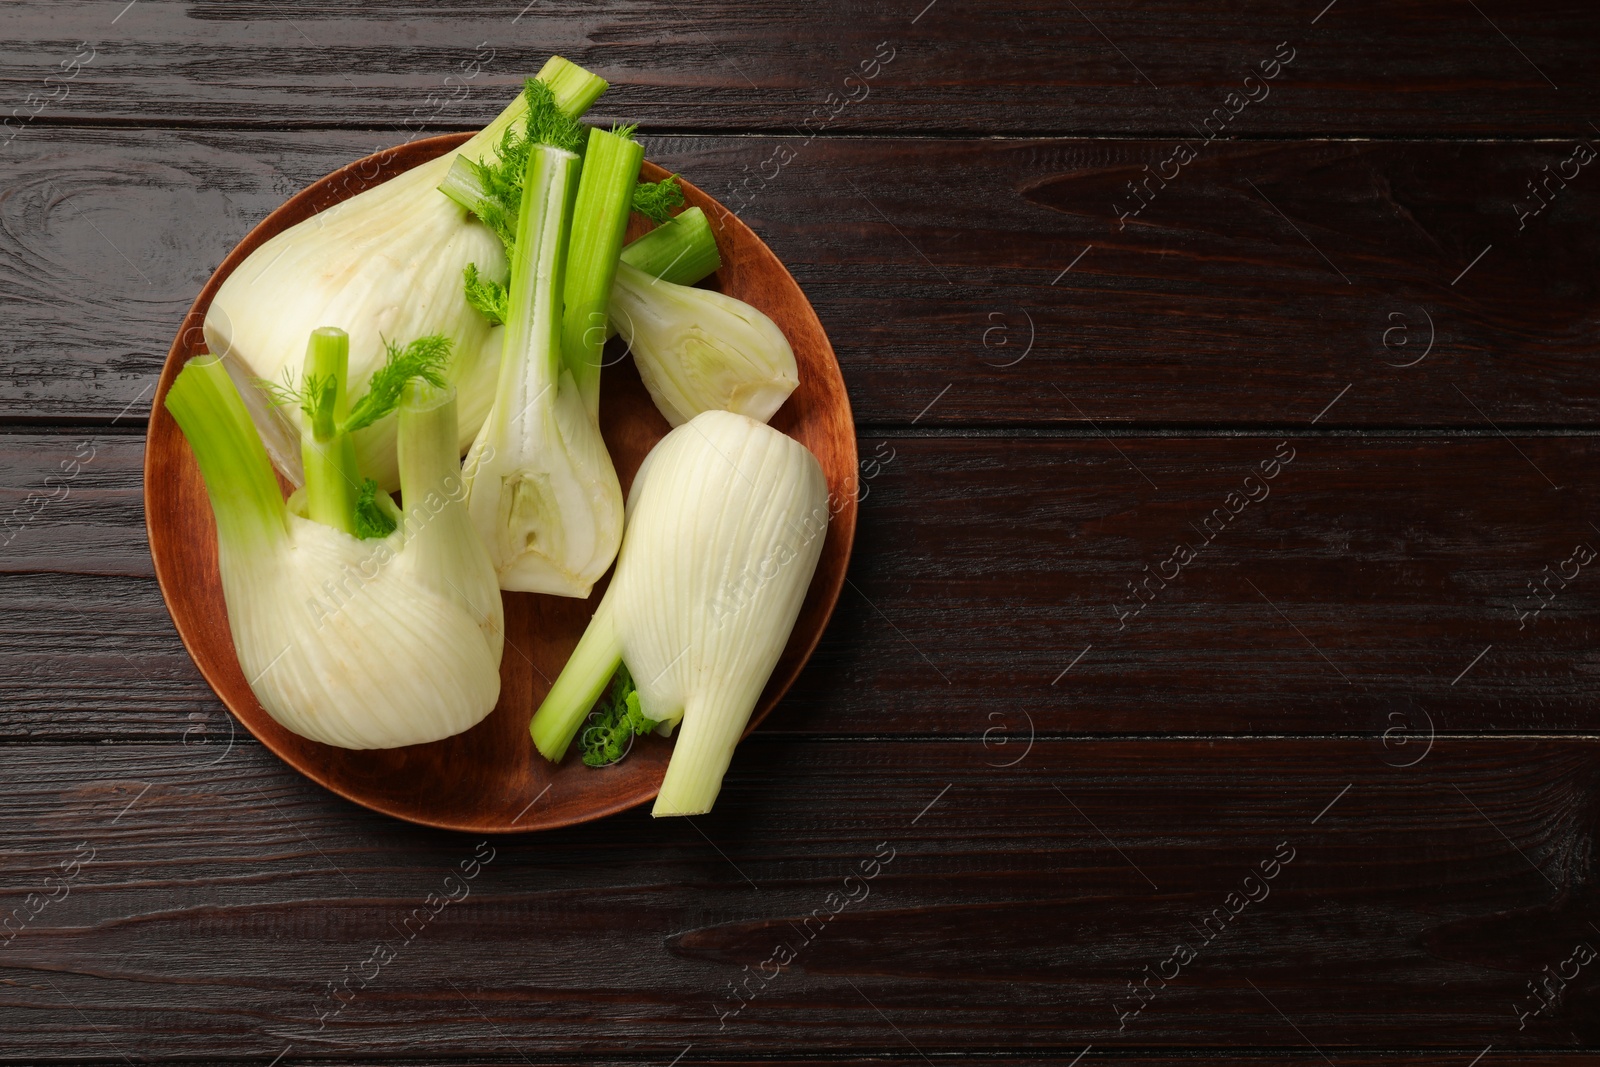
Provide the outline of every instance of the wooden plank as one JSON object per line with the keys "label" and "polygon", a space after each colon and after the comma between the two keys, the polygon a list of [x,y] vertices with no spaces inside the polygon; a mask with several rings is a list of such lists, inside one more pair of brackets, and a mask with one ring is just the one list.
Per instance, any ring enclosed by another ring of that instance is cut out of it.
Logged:
{"label": "wooden plank", "polygon": [[[979,141],[669,137],[649,140],[650,156],[723,196],[748,218],[795,274],[818,310],[840,357],[861,424],[1038,426],[1110,423],[1306,425],[1350,385],[1323,425],[1592,425],[1600,420],[1600,385],[1588,364],[1600,337],[1595,270],[1598,199],[1581,174],[1519,232],[1517,206],[1535,203],[1524,185],[1569,157],[1570,144],[1244,143],[1209,145],[1138,213],[1127,185],[1171,157],[1173,141]],[[174,331],[209,272],[252,225],[296,189],[391,138],[389,134],[39,130],[27,130],[0,159],[0,295],[12,317],[0,380],[0,420],[104,420],[140,418]],[[762,181],[776,150],[797,154],[774,178]]]}
{"label": "wooden plank", "polygon": [[[1245,1046],[1339,1057],[1348,1049],[1479,1050],[1569,1049],[1596,1044],[1593,966],[1569,982],[1559,1005],[1517,1023],[1529,981],[1596,938],[1588,871],[1600,753],[1592,741],[1449,741],[1408,770],[1385,766],[1362,741],[1044,741],[1012,769],[990,768],[976,743],[822,743],[766,738],[743,747],[715,812],[688,825],[634,811],[592,826],[491,842],[415,828],[362,812],[308,784],[252,745],[216,756],[178,745],[0,745],[8,801],[0,825],[9,878],[3,905],[38,910],[0,953],[6,1060],[310,1056],[374,1059],[493,1055],[667,1063],[691,1044],[699,1058],[792,1057],[817,1047],[919,1063],[921,1055],[1034,1048],[1065,1061],[1091,1043],[1102,1053]],[[340,1011],[328,985],[365,972]],[[761,967],[782,943],[794,954],[785,968]],[[66,889],[45,879],[83,856]],[[1146,967],[1162,971],[1131,1016]],[[728,993],[750,971],[744,1007]],[[1174,945],[1195,953],[1173,976]],[[41,908],[26,892],[65,894]]]}
{"label": "wooden plank", "polygon": [[[811,664],[763,732],[986,737],[996,763],[1012,759],[1031,735],[1182,733],[1388,734],[1387,758],[1405,763],[1435,734],[1485,730],[1595,733],[1600,727],[1600,587],[1575,546],[1599,550],[1600,441],[1589,437],[1356,438],[1323,434],[1297,437],[1047,438],[872,437],[860,440],[865,492],[850,584]],[[141,440],[119,435],[15,434],[0,437],[1,501],[13,515],[0,556],[0,738],[178,738],[195,726],[222,733],[229,722],[179,644],[152,578],[139,508]],[[85,440],[94,455],[56,500],[46,482]],[[1179,542],[1199,552],[1180,569],[1173,555]]]}
{"label": "wooden plank", "polygon": [[[824,1049],[802,1057],[729,1058],[717,1055],[679,1061],[687,1067],[747,1067],[752,1061],[773,1067],[807,1067],[818,1064],[830,1067],[884,1067],[888,1064],[923,1063],[913,1051],[902,1057],[888,1051],[865,1057],[831,1055]],[[1197,1055],[1185,1052],[1162,1054],[1117,1052],[1102,1055],[1092,1047],[1086,1054],[1028,1052],[1026,1062],[1032,1067],[1096,1067],[1110,1063],[1120,1067],[1191,1067]],[[1340,1067],[1462,1067],[1478,1050],[1453,1050],[1441,1052],[1339,1053]],[[1248,1063],[1262,1067],[1326,1067],[1325,1062],[1313,1051],[1265,1050],[1252,1048],[1248,1052]],[[498,1050],[473,1055],[471,1064],[515,1064],[524,1067],[564,1067],[572,1061],[545,1058],[534,1049],[520,1055],[505,1045]],[[1517,1067],[1569,1067],[1575,1057],[1568,1052],[1529,1055],[1518,1053]],[[340,1067],[372,1061],[319,1055],[314,1062],[320,1067]],[[409,1067],[440,1067],[465,1061],[427,1057],[405,1060]],[[630,1058],[609,1059],[591,1055],[585,1062],[631,1064],[641,1062]],[[295,1061],[287,1055],[282,1062],[287,1067],[295,1067]]]}
{"label": "wooden plank", "polygon": [[[554,51],[597,70],[616,86],[596,112],[603,120],[695,129],[786,129],[810,120],[840,129],[886,131],[1186,133],[1232,92],[1264,92],[1244,78],[1278,53],[1294,56],[1239,128],[1248,134],[1499,133],[1571,135],[1584,129],[1595,108],[1597,83],[1587,47],[1596,33],[1595,9],[1581,0],[1552,0],[1520,7],[1413,0],[1382,5],[1310,3],[1266,8],[1240,0],[1210,5],[1158,0],[1132,8],[1101,2],[852,4],[702,3],[690,10],[672,0],[633,0],[605,5],[454,2],[417,7],[343,2],[310,6],[267,0],[190,3],[165,0],[86,6],[33,1],[6,5],[0,23],[6,98],[22,104],[29,93],[50,94],[50,119],[252,123],[482,124],[516,85]],[[43,81],[76,54],[81,40],[95,46],[94,58],[65,86]],[[894,57],[866,83],[845,80],[875,54]]]}

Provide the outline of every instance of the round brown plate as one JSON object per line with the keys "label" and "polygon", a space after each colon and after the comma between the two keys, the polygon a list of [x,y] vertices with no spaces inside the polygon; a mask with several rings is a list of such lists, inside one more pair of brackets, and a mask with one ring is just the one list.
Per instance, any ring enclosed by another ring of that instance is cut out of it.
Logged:
{"label": "round brown plate", "polygon": [[[233,646],[218,574],[214,520],[192,452],[163,404],[167,389],[185,360],[204,350],[201,325],[218,286],[254,249],[279,232],[394,175],[455,148],[468,137],[463,134],[421,140],[360,160],[316,182],[270,214],[225,259],[195,300],[167,357],[150,418],[145,468],[146,521],[156,573],[176,627],[201,672],[236,717],[266,746],[315,782],[368,808],[421,824],[470,832],[507,832],[555,827],[595,819],[646,802],[657,794],[671,750],[670,740],[642,737],[622,764],[599,770],[588,768],[572,753],[561,766],[548,763],[534,750],[527,730],[531,716],[569,656],[599,599],[601,588],[587,601],[512,592],[505,595],[506,641],[500,702],[488,718],[468,732],[434,743],[391,750],[349,751],[306,740],[279,726],[260,706],[243,675]],[[826,471],[834,513],[817,570],[793,633],[752,718],[751,728],[768,714],[793,681],[818,642],[843,585],[855,528],[857,455],[852,418],[839,367],[818,318],[797,284],[771,251],[738,218],[686,181],[687,202],[706,211],[717,231],[724,267],[705,283],[745,301],[771,316],[794,346],[801,384],[770,423],[808,446]],[[604,371],[601,426],[625,492],[644,456],[669,428],[644,389],[630,358]],[[646,162],[644,178],[656,181],[667,173]]]}

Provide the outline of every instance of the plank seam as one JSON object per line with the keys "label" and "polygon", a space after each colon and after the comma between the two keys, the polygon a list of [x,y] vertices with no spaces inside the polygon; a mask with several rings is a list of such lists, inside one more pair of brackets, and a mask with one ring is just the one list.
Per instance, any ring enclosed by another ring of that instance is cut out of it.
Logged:
{"label": "plank seam", "polygon": [[[1364,743],[1383,742],[1384,733],[1378,731],[1322,734],[1130,733],[1035,733],[1034,743],[1233,742],[1285,742]],[[890,744],[985,744],[985,734],[833,734],[777,731],[758,731],[740,744]],[[107,736],[91,735],[30,736],[0,737],[0,747],[99,746],[139,746],[193,748],[197,746],[164,734]],[[1600,734],[1579,732],[1487,731],[1435,732],[1434,742],[1580,742],[1586,744],[1600,742]],[[242,733],[236,735],[235,746],[263,747],[254,736]]]}
{"label": "plank seam", "polygon": [[[1059,129],[1020,130],[997,133],[962,129],[877,127],[835,130],[815,135],[799,133],[792,127],[764,126],[642,127],[637,135],[643,138],[687,138],[829,140],[1041,141],[1134,142],[1192,137],[1194,131],[1180,128],[1106,131]],[[58,116],[31,120],[29,127],[36,130],[120,130],[180,133],[202,131],[288,134],[325,132],[408,135],[418,132],[409,126],[374,123],[241,121],[236,118],[210,120],[199,118],[152,122],[143,118]],[[1574,135],[1542,134],[1520,135],[1513,132],[1448,135],[1412,133],[1292,131],[1250,132],[1215,138],[1222,143],[1341,143],[1570,145]],[[425,136],[478,132],[483,123],[444,124],[422,131]],[[596,125],[604,125],[605,116],[599,115]]]}

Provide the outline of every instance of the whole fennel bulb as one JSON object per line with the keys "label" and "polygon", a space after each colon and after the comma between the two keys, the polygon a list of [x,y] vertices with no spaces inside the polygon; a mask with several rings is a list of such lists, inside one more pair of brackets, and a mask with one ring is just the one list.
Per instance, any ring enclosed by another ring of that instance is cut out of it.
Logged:
{"label": "whole fennel bulb", "polygon": [[215,356],[188,362],[172,384],[165,403],[195,451],[216,519],[219,566],[232,636],[242,670],[265,710],[287,730],[343,749],[389,748],[438,740],[472,727],[492,710],[498,698],[503,626],[501,601],[494,573],[463,508],[454,397],[413,380],[398,413],[399,475],[406,505],[403,513],[382,497],[397,526],[388,536],[364,540],[307,517],[306,489],[285,502],[261,441],[229,376]]}
{"label": "whole fennel bulb", "polygon": [[[350,386],[358,392],[383,361],[385,342],[441,333],[453,342],[456,355],[449,377],[458,390],[462,449],[470,442],[490,407],[500,348],[490,337],[490,324],[468,304],[462,289],[463,272],[470,263],[501,271],[506,263],[497,237],[438,189],[458,155],[493,158],[501,137],[526,115],[528,102],[522,95],[459,149],[402,173],[280,233],[255,250],[220,286],[203,324],[208,349],[223,358],[247,402],[274,463],[297,486],[302,477],[297,448],[301,418],[293,407],[274,407],[252,387],[252,379],[281,382],[286,368],[297,370],[308,334],[324,324],[339,326],[350,335]],[[559,57],[552,57],[537,77],[551,87],[564,111],[580,115],[606,87],[605,82]],[[385,488],[396,487],[395,421],[391,416],[353,435],[361,469]]]}
{"label": "whole fennel bulb", "polygon": [[736,745],[790,636],[821,553],[830,512],[826,479],[815,457],[800,443],[754,419],[725,411],[708,411],[670,432],[648,455],[630,491],[626,532],[612,581],[580,643],[532,721],[531,732],[541,754],[559,761],[620,662],[632,673],[644,715],[667,731],[682,723],[653,815],[690,815],[710,811]]}

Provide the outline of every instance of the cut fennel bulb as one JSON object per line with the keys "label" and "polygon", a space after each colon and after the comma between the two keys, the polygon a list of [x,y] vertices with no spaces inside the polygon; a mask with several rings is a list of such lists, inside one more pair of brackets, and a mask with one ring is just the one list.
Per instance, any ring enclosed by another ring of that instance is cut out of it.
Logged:
{"label": "cut fennel bulb", "polygon": [[591,417],[572,374],[561,366],[562,292],[568,231],[579,166],[577,155],[542,143],[529,153],[510,274],[503,350],[492,408],[468,455],[468,506],[504,589],[585,597],[614,559],[622,533],[623,505],[619,481],[595,420]]}
{"label": "cut fennel bulb", "polygon": [[[250,386],[254,378],[279,383],[286,368],[298,368],[307,335],[318,326],[335,325],[350,335],[350,388],[357,394],[384,360],[385,342],[440,333],[455,343],[450,379],[458,388],[462,448],[474,437],[491,403],[499,347],[489,343],[490,326],[467,302],[460,284],[465,267],[474,262],[503,272],[505,261],[498,238],[437,189],[459,155],[493,158],[502,137],[527,115],[527,101],[522,95],[465,145],[360,193],[272,237],[253,252],[221,285],[208,311],[203,331],[210,351],[222,357],[245,397],[273,461],[293,485],[303,481],[298,453],[301,413],[293,408],[274,407]],[[387,490],[398,485],[394,420],[391,416],[353,435],[356,457],[363,470]],[[563,111],[580,115],[607,86],[604,81],[554,56],[537,77],[551,87]]]}
{"label": "cut fennel bulb", "polygon": [[710,811],[736,746],[796,621],[823,547],[829,514],[826,479],[815,457],[800,443],[752,418],[711,410],[670,432],[646,458],[630,491],[626,535],[611,584],[580,643],[532,721],[531,732],[539,752],[559,761],[620,662],[633,674],[643,717],[660,722],[665,733],[682,723],[653,815],[690,815]]}
{"label": "cut fennel bulb", "polygon": [[380,496],[397,527],[388,536],[364,540],[308,517],[310,486],[284,502],[265,450],[236,389],[217,357],[192,359],[176,377],[165,401],[198,459],[217,525],[219,566],[230,629],[243,673],[264,709],[284,727],[306,738],[348,749],[389,748],[437,740],[472,727],[492,710],[498,698],[503,625],[501,602],[493,570],[464,509],[454,397],[416,380],[407,385],[398,414],[399,471],[405,509]]}
{"label": "cut fennel bulb", "polygon": [[704,411],[726,410],[767,422],[798,385],[798,367],[790,344],[772,319],[748,304],[718,292],[674,284],[650,276],[622,262],[618,267],[611,297],[611,320],[628,344],[641,377],[660,411],[672,426],[682,425]]}

